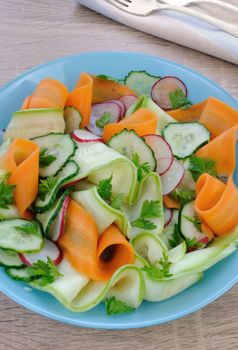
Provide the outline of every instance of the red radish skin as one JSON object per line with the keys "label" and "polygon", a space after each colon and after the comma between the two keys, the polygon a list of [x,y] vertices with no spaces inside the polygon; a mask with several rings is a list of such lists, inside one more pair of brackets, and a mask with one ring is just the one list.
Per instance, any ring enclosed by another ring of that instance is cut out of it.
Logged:
{"label": "red radish skin", "polygon": [[170,209],[164,207],[164,227],[168,226],[172,219],[173,215],[173,211]]}
{"label": "red radish skin", "polygon": [[51,226],[49,235],[51,240],[55,242],[57,242],[61,237],[64,233],[65,223],[66,213],[70,200],[70,196],[67,196],[64,201],[61,209],[58,215]]}
{"label": "red radish skin", "polygon": [[83,181],[80,179],[78,180],[72,181],[68,183],[67,183],[61,187],[65,189],[66,188],[77,185],[80,181]]}
{"label": "red radish skin", "polygon": [[144,139],[147,144],[153,151],[155,155],[155,157],[157,161],[157,167],[156,171],[161,175],[162,175],[167,171],[168,171],[173,161],[173,157],[172,150],[169,144],[164,139],[164,138],[159,135],[152,134],[148,134],[143,136]]}
{"label": "red radish skin", "polygon": [[163,195],[166,195],[170,193],[177,188],[177,187],[181,182],[183,178],[185,173],[185,169],[184,167],[178,160],[174,159],[172,164],[168,171],[161,176],[161,181],[162,185]]}
{"label": "red radish skin", "polygon": [[52,242],[47,239],[45,239],[45,245],[43,249],[40,252],[36,253],[30,253],[22,254],[24,253],[19,254],[19,256],[21,260],[25,265],[30,266],[34,263],[40,260],[47,262],[47,258],[50,257],[56,266],[57,265],[62,261],[63,256],[59,248]]}
{"label": "red radish skin", "polygon": [[176,77],[172,76],[167,76],[163,78],[162,78],[153,85],[151,93],[151,97],[155,103],[161,107],[162,109],[167,110],[172,109],[171,103],[169,99],[169,94],[174,91],[179,89],[183,91],[186,97],[188,94],[187,88],[183,81]]}
{"label": "red radish skin", "polygon": [[103,128],[100,128],[96,126],[96,121],[100,119],[103,115],[103,114],[107,112],[111,114],[112,116],[112,120],[111,118],[110,123],[116,123],[120,121],[121,119],[121,108],[117,103],[110,101],[111,102],[106,102],[95,104],[92,107],[90,119],[90,123],[87,127],[87,130],[99,136],[102,136],[103,130]]}
{"label": "red radish skin", "polygon": [[74,130],[71,134],[71,137],[76,141],[80,143],[98,142],[103,142],[103,138],[99,137],[99,136],[94,134],[87,130],[83,129],[76,129],[78,130]]}
{"label": "red radish skin", "polygon": [[137,99],[138,98],[133,95],[125,95],[127,96],[123,96],[118,100],[120,101],[124,104],[125,110],[125,112],[134,104]]}

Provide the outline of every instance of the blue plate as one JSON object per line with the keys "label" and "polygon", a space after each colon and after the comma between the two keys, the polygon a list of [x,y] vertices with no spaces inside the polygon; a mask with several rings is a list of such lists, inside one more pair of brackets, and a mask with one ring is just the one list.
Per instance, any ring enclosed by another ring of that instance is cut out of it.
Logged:
{"label": "blue plate", "polygon": [[[189,314],[201,308],[215,300],[233,286],[238,280],[238,251],[232,255],[208,270],[204,275],[203,280],[180,294],[166,301],[158,303],[144,302],[139,309],[130,314],[106,317],[104,306],[100,305],[90,311],[81,314],[73,313],[67,310],[50,295],[36,290],[28,291],[23,283],[13,281],[0,270],[0,290],[8,296],[20,304],[40,314],[62,322],[85,327],[112,329],[123,329],[144,327],[161,324]],[[85,71],[96,74],[107,74],[114,77],[123,78],[130,70],[146,70],[152,74],[161,76],[174,75],[183,80],[188,88],[189,96],[193,102],[199,102],[210,96],[214,96],[224,101],[228,104],[238,109],[238,102],[225,91],[211,81],[193,71],[174,63],[159,58],[136,53],[105,52],[89,53],[63,58],[32,69],[6,85],[0,91],[0,104],[1,128],[5,128],[10,120],[11,113],[19,109],[24,98],[32,93],[35,86],[42,78],[50,76],[59,79],[71,89],[78,79],[80,72]]]}

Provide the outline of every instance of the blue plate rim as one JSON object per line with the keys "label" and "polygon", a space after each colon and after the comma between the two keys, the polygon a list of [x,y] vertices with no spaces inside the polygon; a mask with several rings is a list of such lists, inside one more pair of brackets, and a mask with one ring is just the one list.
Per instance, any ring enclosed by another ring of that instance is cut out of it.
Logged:
{"label": "blue plate rim", "polygon": [[[178,319],[195,312],[216,300],[234,286],[238,281],[238,273],[224,288],[213,294],[211,297],[200,303],[183,311],[179,312],[175,315],[168,316],[157,320],[135,322],[130,324],[125,323],[110,324],[110,320],[107,322],[100,321],[100,323],[91,321],[91,322],[74,319],[68,317],[60,316],[42,309],[22,299],[7,289],[0,285],[0,291],[13,300],[22,306],[45,317],[68,324],[81,327],[102,329],[111,330],[117,330],[141,328],[159,325]],[[157,60],[171,66],[179,68],[187,72],[190,72],[196,76],[211,84],[219,90],[236,104],[238,104],[238,100],[235,98],[222,87],[218,84],[195,70],[184,65],[160,57],[155,55],[145,54],[141,52],[123,51],[91,51],[73,55],[67,55],[54,60],[51,60],[27,70],[5,84],[0,89],[0,94],[6,89],[19,80],[32,73],[41,69],[61,62],[65,62],[75,60],[79,57],[90,55],[106,55],[110,54],[129,55],[136,55],[142,58],[148,59],[148,58]]]}

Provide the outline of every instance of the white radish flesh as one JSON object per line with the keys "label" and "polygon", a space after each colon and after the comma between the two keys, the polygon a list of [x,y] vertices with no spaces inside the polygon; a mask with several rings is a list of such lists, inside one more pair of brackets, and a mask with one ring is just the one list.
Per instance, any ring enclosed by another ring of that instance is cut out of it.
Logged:
{"label": "white radish flesh", "polygon": [[[63,204],[60,211],[55,219],[51,225],[49,232],[49,236],[51,240],[55,242],[58,241],[63,234],[64,233],[65,223],[66,213],[70,199],[70,196],[67,196],[64,200]],[[74,182],[70,183],[73,184],[73,183]]]}
{"label": "white radish flesh", "polygon": [[124,104],[125,108],[125,112],[126,111],[134,104],[137,99],[138,98],[133,95],[125,95],[127,96],[123,96],[118,100],[120,101]]}
{"label": "white radish flesh", "polygon": [[76,141],[80,143],[97,142],[103,142],[103,139],[97,135],[94,134],[87,130],[83,129],[76,129],[71,133],[71,137]]}
{"label": "white radish flesh", "polygon": [[174,159],[172,164],[168,171],[164,173],[161,177],[161,181],[162,185],[163,195],[166,195],[170,193],[174,190],[175,190],[182,180],[184,176],[185,172],[184,166],[183,166],[178,160]]}
{"label": "white radish flesh", "polygon": [[173,215],[173,211],[170,209],[164,207],[164,227],[166,227],[171,222]]}

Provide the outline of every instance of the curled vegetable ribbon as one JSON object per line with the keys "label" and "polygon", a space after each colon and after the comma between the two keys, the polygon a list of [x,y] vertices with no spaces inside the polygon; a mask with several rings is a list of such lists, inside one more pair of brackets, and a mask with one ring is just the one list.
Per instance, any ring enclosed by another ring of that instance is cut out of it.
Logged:
{"label": "curled vegetable ribbon", "polygon": [[35,199],[37,195],[38,189],[39,165],[39,148],[37,145],[30,141],[18,138],[17,137],[10,145],[7,151],[0,160],[0,166],[11,174],[8,180],[9,184],[15,185],[14,198],[20,215],[24,217],[28,217],[26,211],[28,207],[32,204]]}
{"label": "curled vegetable ribbon", "polygon": [[65,232],[58,242],[59,245],[65,257],[76,270],[93,280],[100,281],[105,281],[109,280],[115,271],[120,267],[134,262],[134,252],[132,247],[115,225],[112,225],[107,228],[99,238],[98,235],[98,231],[96,223],[93,217],[80,206],[75,201],[71,199],[66,214],[66,219]]}
{"label": "curled vegetable ribbon", "polygon": [[230,232],[237,226],[238,222],[238,190],[235,185],[231,176],[230,178],[229,176],[227,184],[225,184],[219,180],[206,173],[200,176],[196,184],[196,192],[197,196],[195,202],[195,209],[199,217],[218,235],[222,235],[226,234]]}

